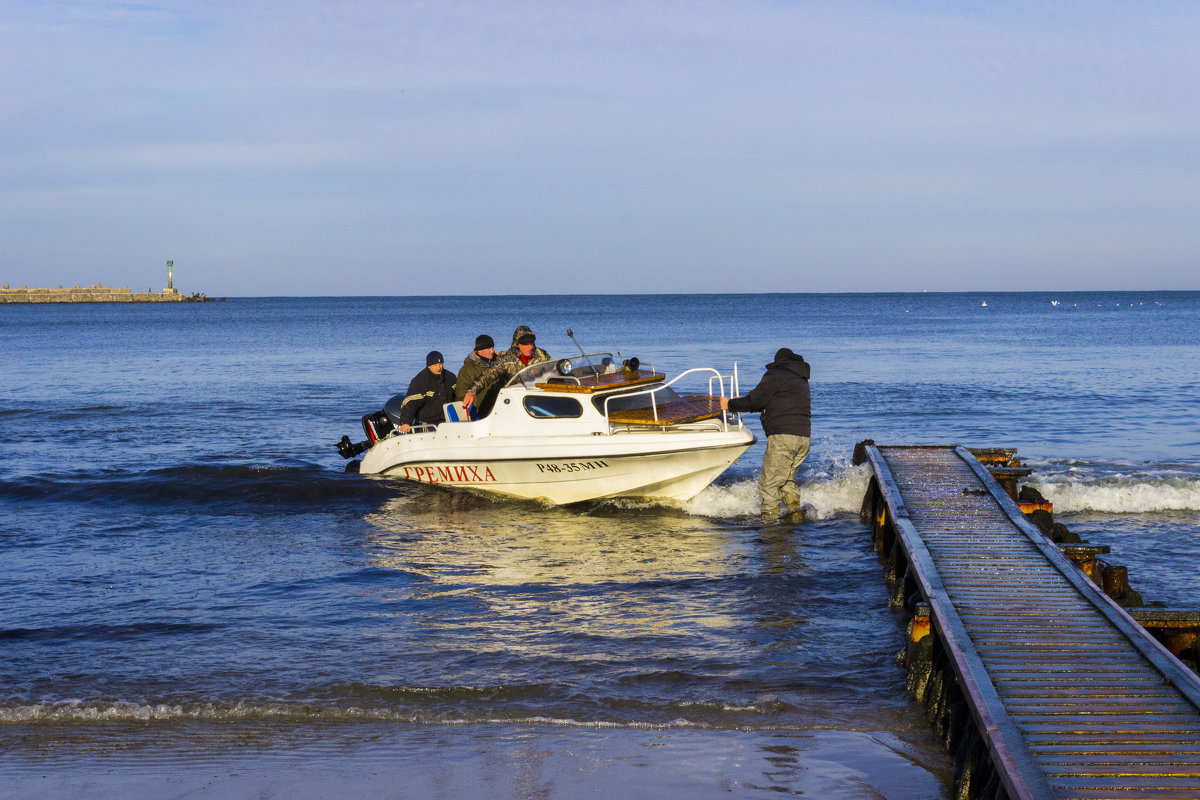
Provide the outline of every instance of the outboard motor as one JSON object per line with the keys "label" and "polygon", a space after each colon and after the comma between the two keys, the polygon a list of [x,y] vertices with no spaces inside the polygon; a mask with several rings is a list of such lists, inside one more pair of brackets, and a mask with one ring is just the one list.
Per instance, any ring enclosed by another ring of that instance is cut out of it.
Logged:
{"label": "outboard motor", "polygon": [[364,441],[353,444],[348,435],[344,435],[340,441],[335,445],[339,453],[343,458],[350,459],[366,451],[371,445],[371,441]]}
{"label": "outboard motor", "polygon": [[350,459],[366,451],[377,442],[392,433],[400,424],[400,409],[405,395],[399,394],[389,399],[382,410],[361,417],[362,426],[367,439],[361,442],[355,443],[350,440],[349,436],[343,436],[336,446],[343,458]]}
{"label": "outboard motor", "polygon": [[372,444],[384,438],[401,425],[400,412],[404,397],[403,393],[392,397],[385,404],[382,410],[373,413],[362,417],[362,424],[365,433]]}
{"label": "outboard motor", "polygon": [[398,394],[389,399],[384,405],[383,412],[394,428],[398,428],[401,424],[401,409],[405,395],[403,394]]}
{"label": "outboard motor", "polygon": [[385,411],[381,410],[361,417],[363,429],[371,445],[387,436],[395,427]]}

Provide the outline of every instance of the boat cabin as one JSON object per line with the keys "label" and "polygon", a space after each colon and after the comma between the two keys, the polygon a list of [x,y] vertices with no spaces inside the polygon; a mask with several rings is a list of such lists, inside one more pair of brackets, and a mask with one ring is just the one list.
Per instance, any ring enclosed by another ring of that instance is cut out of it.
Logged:
{"label": "boat cabin", "polygon": [[[641,365],[635,358],[619,363],[607,352],[530,365],[511,378],[502,391],[510,401],[519,395],[526,411],[533,419],[575,419],[594,415],[584,409],[589,400],[600,418],[611,425],[665,428],[719,418],[722,414],[719,395],[710,394],[680,396],[665,380],[666,376],[649,365]],[[461,419],[459,408],[446,419]],[[520,387],[524,392],[506,392],[513,387]],[[721,380],[714,370],[714,379]]]}

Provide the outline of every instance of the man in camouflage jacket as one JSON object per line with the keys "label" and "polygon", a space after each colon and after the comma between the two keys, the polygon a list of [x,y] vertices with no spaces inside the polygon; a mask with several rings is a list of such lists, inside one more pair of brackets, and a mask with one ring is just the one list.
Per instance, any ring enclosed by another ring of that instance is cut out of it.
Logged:
{"label": "man in camouflage jacket", "polygon": [[495,362],[469,386],[463,398],[464,405],[471,406],[476,396],[501,380],[510,378],[528,365],[550,361],[550,354],[535,345],[535,335],[529,327],[522,325],[515,330],[511,348],[495,358]]}

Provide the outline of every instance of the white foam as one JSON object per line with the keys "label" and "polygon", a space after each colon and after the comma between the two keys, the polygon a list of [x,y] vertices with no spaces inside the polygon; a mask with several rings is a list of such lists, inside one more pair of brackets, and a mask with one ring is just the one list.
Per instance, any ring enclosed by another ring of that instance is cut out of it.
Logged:
{"label": "white foam", "polygon": [[1154,474],[1123,473],[1103,476],[1088,475],[1073,467],[1069,472],[1055,475],[1032,474],[1027,482],[1054,504],[1055,511],[1067,513],[1089,511],[1112,513],[1145,513],[1200,510],[1200,479],[1193,475],[1180,473]]}
{"label": "white foam", "polygon": [[681,508],[689,514],[718,518],[728,518],[755,515],[759,513],[759,497],[756,480],[745,480],[723,486],[709,485],[698,495],[682,504]]}
{"label": "white foam", "polygon": [[[709,728],[709,723],[681,718],[663,722],[565,718],[538,715],[508,718],[457,716],[445,716],[412,709],[370,708],[280,703],[248,703],[144,704],[121,701],[106,703],[69,700],[65,701],[18,706],[0,709],[0,724],[12,724],[171,721],[179,720],[245,722],[268,719],[387,722],[451,726],[487,724],[521,724],[605,729],[618,728],[668,729],[673,728]],[[724,711],[756,714],[770,713],[758,705],[744,706],[724,706]],[[685,704],[703,708],[705,704]]]}
{"label": "white foam", "polygon": [[[872,473],[868,465],[853,466],[847,459],[838,459],[826,466],[815,466],[798,474],[798,483],[807,518],[826,519],[845,514],[858,513]],[[761,509],[756,477],[726,485],[712,485],[681,506],[689,514],[719,518],[757,515]]]}

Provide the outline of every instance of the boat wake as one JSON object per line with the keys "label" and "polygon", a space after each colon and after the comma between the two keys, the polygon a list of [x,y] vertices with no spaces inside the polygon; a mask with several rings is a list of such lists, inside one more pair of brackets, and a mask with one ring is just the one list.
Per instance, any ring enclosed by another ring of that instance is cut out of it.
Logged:
{"label": "boat wake", "polygon": [[[872,473],[867,465],[854,466],[848,459],[837,459],[831,463],[803,469],[797,477],[806,518],[822,520],[858,513]],[[729,483],[711,485],[694,498],[679,505],[687,514],[718,518],[728,518],[759,515],[760,499],[756,478],[739,480]]]}

